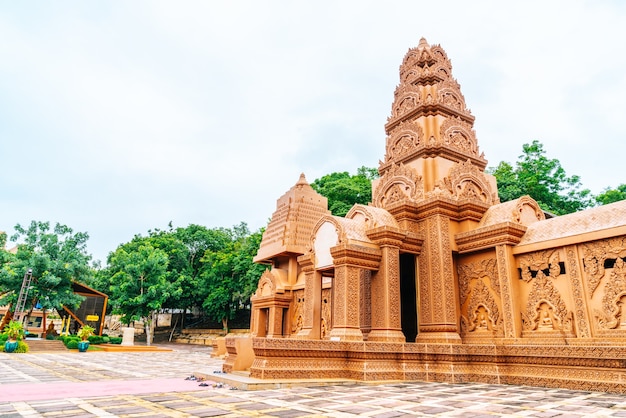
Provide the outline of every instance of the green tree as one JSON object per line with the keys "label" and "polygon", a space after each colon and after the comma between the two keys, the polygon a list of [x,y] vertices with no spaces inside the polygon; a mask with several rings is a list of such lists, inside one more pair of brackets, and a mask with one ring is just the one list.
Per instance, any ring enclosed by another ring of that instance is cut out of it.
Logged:
{"label": "green tree", "polygon": [[206,293],[202,306],[205,311],[211,318],[221,321],[224,329],[228,330],[228,321],[234,317],[236,310],[248,308],[250,297],[256,289],[257,282],[265,267],[251,262],[258,250],[262,235],[262,229],[251,235],[246,224],[242,223],[229,230],[221,230],[225,245],[217,249],[208,249],[201,260],[205,267],[201,275],[203,282],[202,287]]}
{"label": "green tree", "polygon": [[[204,263],[200,262],[206,251],[220,251],[230,240],[229,236],[225,233],[223,228],[219,228],[209,229],[203,226],[191,224],[185,228],[178,228],[174,231],[176,237],[186,249],[186,253],[187,257],[186,262],[187,267],[185,275],[181,275],[176,283],[182,291],[177,293],[175,297],[168,301],[168,306],[185,310],[195,307],[201,307],[207,294],[202,286],[202,280],[200,276],[204,267]],[[184,326],[184,321],[180,326]]]}
{"label": "green tree", "polygon": [[[0,299],[0,305],[10,305],[12,310],[18,298],[24,276],[28,269],[32,269],[32,280],[25,309],[29,311],[38,303],[45,309],[59,309],[64,306],[76,308],[84,298],[73,292],[71,281],[88,282],[95,272],[89,265],[92,256],[87,253],[86,246],[89,237],[87,233],[73,231],[70,227],[57,223],[52,230],[49,222],[40,222],[32,221],[29,227],[25,228],[18,224],[15,228],[16,232],[10,239],[18,243],[17,252],[13,257],[5,252],[0,256],[0,288],[5,292]],[[12,315],[6,315],[6,320]]]}
{"label": "green tree", "polygon": [[616,201],[626,200],[626,184],[622,184],[613,189],[607,188],[600,194],[595,197],[598,204],[605,205],[611,203],[618,202]]}
{"label": "green tree", "polygon": [[154,247],[146,240],[138,245],[135,245],[143,239],[136,237],[131,243],[121,246],[109,256],[110,289],[111,301],[114,313],[121,314],[121,322],[127,324],[136,320],[143,320],[145,326],[148,346],[152,341],[154,318],[170,295],[172,286],[167,279],[168,255],[162,250]]}
{"label": "green tree", "polygon": [[340,216],[345,216],[350,209],[355,204],[367,204],[371,202],[372,192],[371,181],[379,176],[376,169],[363,166],[357,170],[357,175],[351,175],[347,172],[337,172],[329,174],[315,180],[311,184],[312,188],[328,199],[329,209],[333,215]]}
{"label": "green tree", "polygon": [[503,161],[497,167],[487,170],[496,177],[498,183],[499,197],[503,202],[515,199],[525,195],[530,195],[544,210],[559,215],[575,212],[593,206],[592,197],[588,189],[581,189],[582,185],[579,176],[568,176],[558,160],[547,158],[543,145],[536,140],[529,144],[523,144],[523,154],[519,156],[518,160],[515,166]]}

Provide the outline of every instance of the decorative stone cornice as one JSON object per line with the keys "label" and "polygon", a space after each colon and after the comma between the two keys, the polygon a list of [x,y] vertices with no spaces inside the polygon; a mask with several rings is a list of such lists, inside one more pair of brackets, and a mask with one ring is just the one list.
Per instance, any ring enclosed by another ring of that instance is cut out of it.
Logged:
{"label": "decorative stone cornice", "polygon": [[421,253],[422,248],[424,240],[425,239],[423,234],[407,231],[405,238],[401,247],[400,248],[403,252],[412,253],[418,255]]}
{"label": "decorative stone cornice", "polygon": [[415,109],[396,117],[390,117],[388,122],[385,125],[385,130],[389,133],[403,121],[409,119],[415,119],[424,116],[429,116],[444,115],[449,117],[460,118],[469,123],[473,124],[475,117],[470,114],[445,105],[436,103],[434,104],[424,104]]}
{"label": "decorative stone cornice", "polygon": [[432,145],[426,145],[416,148],[409,153],[404,154],[404,155],[393,160],[383,162],[379,162],[379,166],[378,170],[382,174],[388,170],[394,164],[405,163],[420,158],[433,158],[439,156],[455,162],[464,162],[469,159],[473,164],[483,170],[484,170],[487,164],[487,160],[483,157],[469,156],[466,154],[449,147],[439,144],[434,144]]}
{"label": "decorative stone cornice", "polygon": [[459,253],[466,253],[494,247],[497,245],[517,245],[528,228],[523,225],[511,222],[505,222],[467,232],[456,234],[455,238],[458,248]]}
{"label": "decorative stone cornice", "polygon": [[315,262],[314,257],[315,257],[313,253],[307,253],[309,254],[305,254],[298,257],[297,260],[300,266],[304,272],[309,272],[314,270]]}
{"label": "decorative stone cornice", "polygon": [[382,246],[391,246],[400,247],[402,243],[406,236],[406,234],[401,231],[397,228],[393,228],[388,226],[383,226],[371,229],[366,232],[369,239],[376,243],[377,245]]}
{"label": "decorative stone cornice", "polygon": [[254,306],[260,308],[273,307],[288,308],[292,302],[293,298],[291,292],[284,294],[278,294],[267,296],[251,296],[251,302],[254,302]]}
{"label": "decorative stone cornice", "polygon": [[349,265],[371,270],[378,270],[382,254],[378,248],[365,247],[352,244],[342,245],[331,248],[331,254],[335,266],[342,265]]}

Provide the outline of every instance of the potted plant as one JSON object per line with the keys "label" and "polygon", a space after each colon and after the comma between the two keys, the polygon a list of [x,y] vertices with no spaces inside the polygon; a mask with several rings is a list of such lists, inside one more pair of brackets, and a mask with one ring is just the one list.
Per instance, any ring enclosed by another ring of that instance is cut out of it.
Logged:
{"label": "potted plant", "polygon": [[19,341],[23,339],[24,335],[24,329],[22,323],[18,321],[12,320],[5,326],[4,331],[7,336],[7,340],[5,343],[4,350],[9,353],[13,352],[17,349]]}
{"label": "potted plant", "polygon": [[85,352],[89,346],[89,342],[88,338],[94,334],[95,329],[88,325],[83,325],[79,331],[77,332],[77,336],[82,340],[78,342],[78,348],[79,352]]}

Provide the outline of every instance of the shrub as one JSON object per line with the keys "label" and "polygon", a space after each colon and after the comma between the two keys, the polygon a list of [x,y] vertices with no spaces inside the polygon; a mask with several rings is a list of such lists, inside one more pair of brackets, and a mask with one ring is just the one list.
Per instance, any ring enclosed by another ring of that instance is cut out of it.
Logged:
{"label": "shrub", "polygon": [[108,341],[112,344],[121,344],[122,342],[122,337],[110,337],[110,341]]}
{"label": "shrub", "polygon": [[29,348],[26,342],[20,340],[19,342],[18,340],[18,345],[15,351],[13,352],[18,353],[27,353],[29,350]]}
{"label": "shrub", "polygon": [[3,343],[7,341],[8,337],[6,333],[2,333],[1,335],[0,333],[0,343]]}
{"label": "shrub", "polygon": [[[72,342],[77,344],[80,339],[78,337],[74,336],[65,336],[62,341],[68,349],[70,348],[69,344],[72,343]],[[77,345],[76,346],[73,348],[77,348]]]}
{"label": "shrub", "polygon": [[77,349],[79,340],[77,339],[68,339],[65,344],[68,349]]}
{"label": "shrub", "polygon": [[102,341],[103,343],[107,343],[111,340],[110,339],[108,336],[104,335],[102,337]]}
{"label": "shrub", "polygon": [[88,337],[88,341],[92,344],[101,344],[103,341],[102,337],[98,335],[92,335]]}

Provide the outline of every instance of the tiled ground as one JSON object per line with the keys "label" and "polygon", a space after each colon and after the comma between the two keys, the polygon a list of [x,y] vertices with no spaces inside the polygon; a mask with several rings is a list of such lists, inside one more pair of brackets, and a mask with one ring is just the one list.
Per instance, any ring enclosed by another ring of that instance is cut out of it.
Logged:
{"label": "tiled ground", "polygon": [[[232,390],[228,387],[194,386],[194,390],[179,392],[136,394],[129,388],[128,393],[112,396],[86,396],[76,393],[75,397],[25,401],[11,400],[0,402],[0,417],[191,417],[351,417],[358,416],[384,418],[418,416],[462,417],[626,417],[626,396],[612,394],[500,385],[469,384],[407,383],[403,384],[328,386],[252,391]],[[55,382],[84,381],[86,393],[89,386],[107,379],[112,381],[125,380],[136,382],[138,378],[148,383],[151,379],[180,378],[182,383],[196,369],[218,361],[209,358],[209,349],[202,347],[176,346],[172,353],[113,353],[0,355],[0,394],[18,384],[28,390],[28,382],[47,382],[54,387]],[[86,368],[90,368],[89,373],[81,373]]]}

